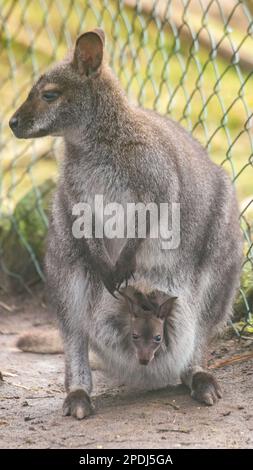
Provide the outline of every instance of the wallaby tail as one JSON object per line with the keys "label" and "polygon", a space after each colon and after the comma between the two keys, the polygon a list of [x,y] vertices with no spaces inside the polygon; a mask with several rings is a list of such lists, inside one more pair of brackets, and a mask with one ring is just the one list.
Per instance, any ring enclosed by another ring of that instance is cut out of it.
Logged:
{"label": "wallaby tail", "polygon": [[[44,330],[29,331],[19,337],[15,346],[24,352],[44,354],[58,354],[63,353],[63,346],[61,338],[59,332],[55,329],[42,331]],[[103,365],[101,360],[91,351],[89,353],[89,360],[91,369],[95,370],[99,369],[103,369]]]}
{"label": "wallaby tail", "polygon": [[26,352],[45,354],[56,354],[63,353],[63,347],[59,332],[56,330],[51,330],[43,331],[30,331],[19,337],[16,346],[23,351]]}

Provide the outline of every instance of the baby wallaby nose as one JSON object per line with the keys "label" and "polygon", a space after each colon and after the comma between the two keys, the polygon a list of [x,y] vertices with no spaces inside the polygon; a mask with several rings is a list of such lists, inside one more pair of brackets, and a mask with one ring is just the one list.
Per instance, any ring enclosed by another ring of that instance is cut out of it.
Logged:
{"label": "baby wallaby nose", "polygon": [[10,127],[13,131],[17,129],[18,125],[18,118],[15,116],[14,116],[10,119],[9,124]]}
{"label": "baby wallaby nose", "polygon": [[150,361],[147,359],[139,359],[139,363],[142,365],[148,365]]}

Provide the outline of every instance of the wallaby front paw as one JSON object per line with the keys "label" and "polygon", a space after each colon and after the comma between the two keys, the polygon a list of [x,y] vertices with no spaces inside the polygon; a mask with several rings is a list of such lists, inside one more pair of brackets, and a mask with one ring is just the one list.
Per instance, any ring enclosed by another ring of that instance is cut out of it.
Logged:
{"label": "wallaby front paw", "polygon": [[113,297],[117,298],[114,293],[116,290],[116,280],[113,269],[114,268],[108,267],[105,265],[101,265],[98,269],[98,273],[101,280],[105,287],[108,291]]}
{"label": "wallaby front paw", "polygon": [[210,373],[206,372],[198,372],[194,374],[192,381],[192,390],[191,395],[194,399],[207,405],[212,406],[218,399],[222,397],[222,392],[220,387],[217,381]]}
{"label": "wallaby front paw", "polygon": [[88,416],[94,412],[91,405],[90,398],[86,392],[82,388],[69,393],[64,401],[63,406],[63,415],[66,416],[70,415],[78,419],[82,419]]}
{"label": "wallaby front paw", "polygon": [[136,269],[136,261],[135,256],[131,258],[126,260],[119,259],[116,263],[115,268],[115,276],[117,280],[117,290],[119,290],[123,282],[125,282],[125,285],[127,288],[128,284],[128,280],[132,277],[134,280],[134,273]]}

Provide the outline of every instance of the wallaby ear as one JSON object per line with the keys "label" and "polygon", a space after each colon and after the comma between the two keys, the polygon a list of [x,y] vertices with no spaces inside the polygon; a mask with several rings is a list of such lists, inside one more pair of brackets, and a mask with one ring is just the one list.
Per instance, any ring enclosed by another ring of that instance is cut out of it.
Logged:
{"label": "wallaby ear", "polygon": [[158,317],[162,319],[164,319],[168,316],[172,309],[174,304],[178,297],[168,297],[158,308]]}
{"label": "wallaby ear", "polygon": [[126,302],[129,309],[129,311],[132,315],[136,315],[137,314],[139,310],[137,305],[136,305],[131,287],[127,287],[120,290],[119,292],[124,298]]}
{"label": "wallaby ear", "polygon": [[74,59],[73,63],[77,68],[80,74],[88,76],[96,73],[101,65],[103,58],[103,52],[105,40],[105,36],[102,29],[97,28],[91,31],[90,31],[83,34],[77,39],[75,47],[74,55]]}

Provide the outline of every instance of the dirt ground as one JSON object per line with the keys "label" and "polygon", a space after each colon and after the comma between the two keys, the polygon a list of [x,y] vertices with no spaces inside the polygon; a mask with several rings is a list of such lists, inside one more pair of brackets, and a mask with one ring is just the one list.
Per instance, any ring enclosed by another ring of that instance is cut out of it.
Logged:
{"label": "dirt ground", "polygon": [[[54,319],[47,310],[41,298],[28,299],[20,296],[12,299],[0,297],[0,369],[4,380],[0,382],[0,448],[80,448],[85,449],[121,448],[125,449],[140,448],[253,448],[253,358],[231,363],[231,358],[253,353],[253,342],[248,340],[238,342],[235,337],[216,341],[210,349],[210,365],[215,367],[214,373],[221,383],[224,393],[223,399],[216,405],[212,407],[203,406],[192,400],[186,388],[181,385],[154,392],[139,392],[128,390],[123,386],[118,387],[107,380],[102,371],[93,371],[94,385],[93,400],[96,410],[94,415],[85,420],[77,421],[70,417],[62,417],[61,410],[64,394],[63,384],[64,376],[64,364],[63,355],[41,355],[20,352],[15,346],[18,335],[30,328],[52,328]],[[223,360],[230,361],[227,365],[220,366]]]}

